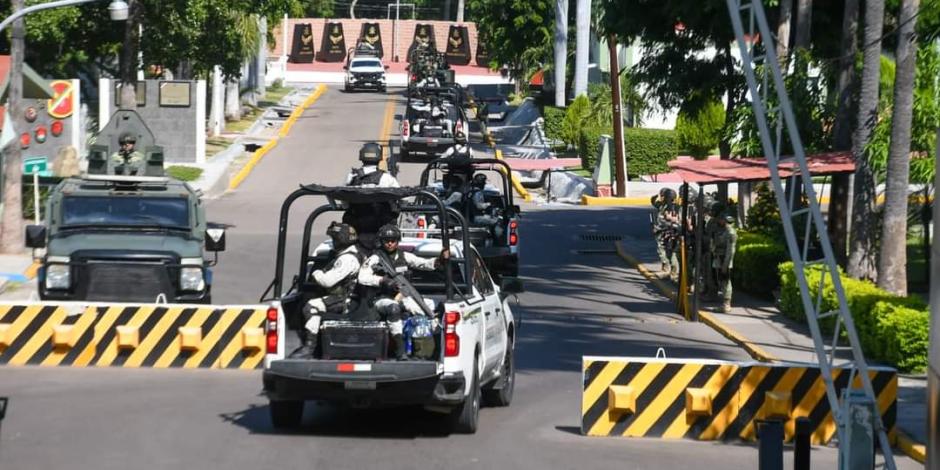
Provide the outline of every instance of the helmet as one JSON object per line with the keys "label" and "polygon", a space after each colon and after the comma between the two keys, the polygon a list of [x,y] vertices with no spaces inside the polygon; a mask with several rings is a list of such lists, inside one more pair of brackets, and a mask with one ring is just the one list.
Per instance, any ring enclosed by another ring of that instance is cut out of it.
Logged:
{"label": "helmet", "polygon": [[382,157],[382,149],[380,145],[370,141],[362,146],[359,152],[359,160],[365,164],[376,164],[380,162]]}
{"label": "helmet", "polygon": [[125,133],[120,136],[119,140],[119,144],[132,143],[136,143],[136,137],[131,133]]}
{"label": "helmet", "polygon": [[726,215],[725,214],[724,219],[728,224],[731,224],[735,222],[735,217],[732,215]]}
{"label": "helmet", "polygon": [[460,144],[464,144],[467,143],[467,138],[463,131],[456,131],[454,135],[455,141]]}
{"label": "helmet", "polygon": [[485,187],[487,180],[486,174],[479,173],[473,176],[471,185],[475,188],[482,189]]}
{"label": "helmet", "polygon": [[676,199],[677,195],[674,189],[668,188],[663,188],[661,191],[661,195],[666,203],[673,203]]}
{"label": "helmet", "polygon": [[380,242],[385,243],[384,242],[393,240],[396,241],[400,241],[402,236],[400,229],[396,226],[392,224],[386,224],[379,228],[377,236]]}
{"label": "helmet", "polygon": [[337,223],[334,221],[327,229],[326,234],[333,240],[334,248],[341,249],[345,248],[357,242],[358,238],[356,229],[350,225],[345,223]]}
{"label": "helmet", "polygon": [[697,199],[698,194],[696,190],[693,188],[689,187],[687,191],[687,199],[688,201],[693,202]]}

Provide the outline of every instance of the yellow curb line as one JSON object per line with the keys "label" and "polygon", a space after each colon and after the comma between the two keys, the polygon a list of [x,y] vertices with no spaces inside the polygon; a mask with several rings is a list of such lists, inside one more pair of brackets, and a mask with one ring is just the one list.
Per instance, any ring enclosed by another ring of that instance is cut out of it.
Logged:
{"label": "yellow curb line", "polygon": [[[531,201],[532,197],[529,193],[521,184],[521,183],[510,170],[510,178],[514,188],[519,195],[522,196],[525,201]],[[495,151],[495,158],[499,160],[503,159],[501,150],[497,149]]]}
{"label": "yellow curb line", "polygon": [[389,156],[386,154],[385,150],[389,143],[393,117],[395,106],[395,100],[390,96],[387,100],[383,117],[383,122],[379,137],[379,142],[382,146],[382,160],[378,167],[384,171],[388,171],[388,165],[387,160]]}
{"label": "yellow curb line", "polygon": [[23,275],[29,279],[34,279],[36,276],[41,265],[40,261],[34,260],[30,266],[24,271]]}
{"label": "yellow curb line", "polygon": [[276,146],[280,138],[286,137],[287,133],[302,113],[318,99],[326,89],[326,85],[320,84],[314,92],[298,107],[294,109],[278,133],[278,137],[276,137],[254,152],[250,160],[236,175],[231,181],[229,186],[229,190],[234,190],[239,186],[263,157],[267,153]]}
{"label": "yellow curb line", "polygon": [[915,441],[909,436],[902,431],[897,430],[896,441],[897,439],[897,445],[900,450],[913,459],[923,464],[926,464],[926,450],[925,445]]}
{"label": "yellow curb line", "polygon": [[[736,331],[726,325],[708,312],[699,310],[698,314],[702,322],[709,326],[730,340],[744,349],[755,359],[764,362],[775,362],[779,360],[771,355]],[[659,279],[644,266],[635,258],[631,255],[625,252],[621,243],[615,241],[615,248],[619,256],[635,268],[646,278],[651,282],[664,294],[674,301],[676,298],[676,292]]]}
{"label": "yellow curb line", "polygon": [[585,195],[582,195],[581,202],[582,205],[595,206],[650,206],[650,198],[646,197],[597,197]]}

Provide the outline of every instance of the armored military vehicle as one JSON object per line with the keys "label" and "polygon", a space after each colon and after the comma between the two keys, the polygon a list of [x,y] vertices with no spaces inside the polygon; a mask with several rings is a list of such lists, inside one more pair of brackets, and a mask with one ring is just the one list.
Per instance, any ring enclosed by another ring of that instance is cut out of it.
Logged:
{"label": "armored military vehicle", "polygon": [[[209,227],[200,195],[187,184],[163,176],[162,149],[153,144],[153,136],[136,113],[122,110],[117,112],[99,135],[89,154],[88,174],[62,180],[52,191],[46,203],[45,224],[27,226],[25,243],[40,255],[41,265],[37,275],[39,296],[44,300],[77,300],[123,302],[209,303],[211,299],[212,268],[217,260],[217,252],[225,249],[224,228]],[[143,161],[133,169],[123,168],[121,154],[109,154],[117,140],[131,134],[143,150]],[[214,260],[205,260],[206,251],[216,253]]]}

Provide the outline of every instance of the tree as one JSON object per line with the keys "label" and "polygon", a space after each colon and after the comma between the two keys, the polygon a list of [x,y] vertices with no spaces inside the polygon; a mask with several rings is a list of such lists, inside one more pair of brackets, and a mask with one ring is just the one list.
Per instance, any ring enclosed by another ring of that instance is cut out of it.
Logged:
{"label": "tree", "polygon": [[856,169],[854,180],[854,194],[850,240],[850,251],[847,266],[847,273],[856,278],[873,278],[875,273],[875,263],[873,219],[875,211],[875,183],[869,159],[865,151],[877,120],[877,113],[879,89],[879,72],[881,61],[881,40],[884,16],[884,0],[867,0],[865,7],[863,46],[863,62],[856,129],[853,135],[852,152],[855,159]]}
{"label": "tree", "polygon": [[552,60],[553,44],[553,23],[555,2],[551,0],[467,0],[468,16],[476,22],[479,37],[488,47],[491,59],[490,66],[494,69],[504,65],[508,67],[509,75],[519,83],[525,80],[533,72]]}
{"label": "tree", "polygon": [[306,17],[329,18],[335,17],[335,0],[305,0],[304,13]]}
{"label": "tree", "polygon": [[[4,150],[3,169],[3,193],[2,232],[0,232],[0,253],[20,253],[24,248],[24,232],[22,210],[22,154],[19,144],[18,139],[14,139]],[[22,74],[25,48],[24,41],[25,32],[24,19],[20,18],[13,22],[12,27],[11,68],[9,82],[9,116],[22,116],[23,91]],[[24,0],[12,0],[13,11],[16,12],[24,8]]]}
{"label": "tree", "polygon": [[[854,106],[853,84],[855,83],[855,58],[858,48],[857,32],[858,28],[859,0],[845,0],[843,16],[841,47],[843,54],[839,59],[837,83],[834,96],[836,97],[836,112],[833,125],[832,146],[834,150],[851,150],[852,120],[851,112]],[[838,174],[833,176],[830,191],[830,203],[827,226],[835,257],[839,265],[844,267],[847,261],[848,229],[847,222],[850,186],[850,174]]]}
{"label": "tree", "polygon": [[777,51],[778,60],[781,70],[786,70],[787,57],[789,53],[790,29],[792,18],[792,10],[793,0],[780,0],[779,5],[779,10],[777,32]]}
{"label": "tree", "polygon": [[892,116],[890,153],[888,157],[884,212],[877,281],[880,288],[902,296],[907,295],[906,268],[908,189],[910,166],[911,126],[917,49],[914,33],[919,0],[904,0],[901,5],[900,26],[896,57],[897,63]]}
{"label": "tree", "polygon": [[696,159],[704,159],[711,155],[712,150],[717,147],[724,124],[725,115],[722,103],[715,101],[693,112],[680,109],[675,128],[680,150],[688,151],[690,155]]}

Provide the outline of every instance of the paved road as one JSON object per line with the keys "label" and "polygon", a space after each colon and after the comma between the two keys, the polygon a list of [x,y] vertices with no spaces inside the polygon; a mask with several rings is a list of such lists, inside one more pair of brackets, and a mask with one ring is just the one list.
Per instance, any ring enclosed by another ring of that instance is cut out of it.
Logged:
{"label": "paved road", "polygon": [[[437,416],[417,409],[359,411],[308,404],[303,428],[297,433],[277,433],[271,428],[259,372],[154,370],[5,368],[0,371],[0,395],[12,396],[11,408],[0,435],[0,469],[62,468],[89,469],[166,468],[308,468],[351,469],[374,468],[617,468],[684,469],[699,466],[757,468],[755,447],[681,441],[587,438],[580,436],[581,355],[653,356],[661,346],[668,356],[747,360],[745,353],[705,326],[683,322],[671,312],[671,305],[613,254],[610,241],[591,241],[599,235],[618,235],[629,243],[647,235],[645,209],[615,209],[525,205],[522,233],[522,275],[528,289],[514,309],[521,321],[517,347],[519,375],[512,407],[481,410],[480,432],[472,436],[446,435]],[[332,88],[301,118],[290,136],[269,154],[237,191],[209,204],[211,219],[231,224],[228,247],[217,270],[215,299],[220,302],[254,302],[272,276],[275,229],[280,202],[299,182],[338,182],[353,164],[360,141],[379,138],[388,97],[372,94],[345,95]],[[834,468],[835,451],[822,448],[813,459]],[[405,164],[401,177],[405,181],[417,181],[418,166]]]}

